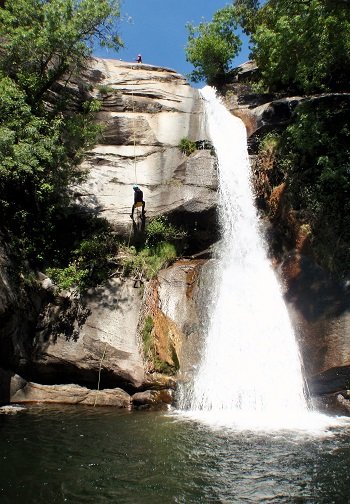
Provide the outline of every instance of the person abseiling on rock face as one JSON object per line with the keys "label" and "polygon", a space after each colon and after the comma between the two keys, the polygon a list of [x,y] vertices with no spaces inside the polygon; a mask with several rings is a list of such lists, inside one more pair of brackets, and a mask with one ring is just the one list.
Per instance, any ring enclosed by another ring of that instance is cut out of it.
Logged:
{"label": "person abseiling on rock face", "polygon": [[142,206],[142,218],[146,217],[145,216],[145,202],[143,199],[143,193],[141,189],[139,188],[137,184],[133,184],[134,196],[134,203],[132,207],[132,211],[130,216],[133,220],[134,211],[135,207]]}
{"label": "person abseiling on rock face", "polygon": [[136,63],[142,63],[142,58],[141,54],[138,54],[137,57],[136,61],[138,62]]}

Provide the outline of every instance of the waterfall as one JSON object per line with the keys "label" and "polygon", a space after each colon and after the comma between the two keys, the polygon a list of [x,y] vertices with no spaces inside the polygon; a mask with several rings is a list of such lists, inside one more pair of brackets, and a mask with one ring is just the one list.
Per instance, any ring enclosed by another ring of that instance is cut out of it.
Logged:
{"label": "waterfall", "polygon": [[278,281],[266,255],[253,196],[245,128],[241,120],[229,113],[216,97],[213,88],[205,87],[201,92],[205,101],[207,129],[218,156],[220,216],[222,234],[213,290],[213,310],[201,362],[192,382],[182,398],[182,406],[199,415],[210,413],[222,419],[226,414],[237,423],[287,426],[299,422],[301,417],[307,415],[307,406],[304,391],[304,385],[298,348]]}

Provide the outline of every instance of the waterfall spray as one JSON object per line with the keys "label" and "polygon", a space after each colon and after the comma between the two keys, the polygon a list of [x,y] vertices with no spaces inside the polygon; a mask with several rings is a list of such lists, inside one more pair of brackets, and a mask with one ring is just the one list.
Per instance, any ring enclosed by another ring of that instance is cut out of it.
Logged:
{"label": "waterfall spray", "polygon": [[272,424],[283,417],[282,424],[288,423],[286,419],[298,419],[307,412],[307,406],[298,348],[279,284],[265,252],[263,239],[261,235],[250,180],[250,171],[245,128],[241,120],[229,113],[216,97],[214,89],[207,87],[201,91],[206,104],[207,127],[218,156],[220,216],[222,235],[215,281],[216,298],[200,366],[184,401],[192,412],[216,413],[220,416],[228,414],[233,418]]}

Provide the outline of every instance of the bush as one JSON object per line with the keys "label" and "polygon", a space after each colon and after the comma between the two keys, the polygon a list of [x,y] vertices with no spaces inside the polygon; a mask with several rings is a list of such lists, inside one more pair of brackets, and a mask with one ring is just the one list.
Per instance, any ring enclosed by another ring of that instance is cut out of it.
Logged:
{"label": "bush", "polygon": [[167,242],[163,242],[151,247],[146,247],[138,251],[133,247],[123,248],[124,257],[122,259],[123,270],[125,275],[132,275],[136,278],[142,278],[149,279],[154,278],[157,274],[169,261],[173,261],[177,257],[175,245]]}
{"label": "bush", "polygon": [[187,235],[186,231],[182,230],[171,224],[166,216],[161,216],[152,219],[148,225],[146,231],[146,246],[152,247],[164,241],[170,242],[174,242],[185,239]]}
{"label": "bush", "polygon": [[68,256],[73,258],[67,267],[61,267],[47,268],[46,272],[57,285],[60,289],[66,289],[74,287],[80,290],[84,290],[91,286],[98,285],[107,279],[110,272],[110,257],[115,255],[118,248],[118,244],[115,239],[108,231],[105,231],[81,240],[77,248]]}
{"label": "bush", "polygon": [[144,326],[142,332],[142,336],[144,355],[147,357],[152,347],[152,330],[154,326],[153,320],[151,316],[148,315],[145,320]]}
{"label": "bush", "polygon": [[181,151],[187,156],[188,156],[194,152],[196,151],[197,147],[196,148],[196,143],[192,141],[187,138],[182,138],[180,141],[179,146],[178,146]]}
{"label": "bush", "polygon": [[79,266],[75,263],[71,263],[68,267],[64,268],[47,268],[46,273],[59,288],[60,289],[68,289],[80,286],[84,281],[88,275],[88,270],[79,269]]}

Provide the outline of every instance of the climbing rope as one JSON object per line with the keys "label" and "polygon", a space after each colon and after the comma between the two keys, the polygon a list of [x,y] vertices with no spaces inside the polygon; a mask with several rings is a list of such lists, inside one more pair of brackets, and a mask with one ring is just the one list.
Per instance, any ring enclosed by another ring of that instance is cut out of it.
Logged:
{"label": "climbing rope", "polygon": [[[134,89],[133,88],[131,89],[132,101],[133,125],[133,150],[134,178],[134,183],[137,184],[137,176],[136,155],[136,127],[135,110],[135,106]],[[130,244],[132,229],[133,229],[133,225],[131,222],[128,240],[128,248]],[[138,207],[135,208],[137,217],[141,216],[140,215]]]}
{"label": "climbing rope", "polygon": [[133,151],[134,157],[134,183],[137,184],[137,178],[136,159],[136,129],[135,114],[135,110],[134,91],[132,87],[132,100],[133,120]]}
{"label": "climbing rope", "polygon": [[98,384],[96,394],[95,393],[94,407],[96,406],[97,396],[98,393],[100,389],[100,382],[102,366],[102,363],[106,353],[107,342],[106,341],[103,354],[101,358],[99,367]]}

